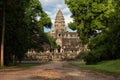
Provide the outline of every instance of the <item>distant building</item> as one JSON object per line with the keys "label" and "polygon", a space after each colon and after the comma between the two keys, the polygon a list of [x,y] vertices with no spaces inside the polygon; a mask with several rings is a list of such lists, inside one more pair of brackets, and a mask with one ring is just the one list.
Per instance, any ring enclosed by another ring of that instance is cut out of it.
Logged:
{"label": "distant building", "polygon": [[33,49],[28,50],[27,57],[26,59],[31,60],[35,61],[33,60],[35,60],[43,62],[52,61],[50,60],[54,61],[63,60],[75,59],[78,54],[80,53],[83,48],[78,35],[77,32],[68,32],[65,26],[65,22],[64,17],[61,10],[59,10],[56,16],[55,23],[54,27],[52,31],[47,33],[48,34],[54,38],[56,42],[56,43],[58,46],[58,48],[53,51],[53,49],[51,52],[50,47],[50,45],[46,43],[45,42],[42,46],[44,50],[43,52],[37,52]]}
{"label": "distant building", "polygon": [[75,52],[79,53],[80,52],[82,48],[79,37],[77,33],[78,32],[68,32],[65,26],[65,22],[63,14],[61,10],[59,10],[56,16],[55,23],[53,30],[50,32],[47,33],[54,38],[56,42],[59,47],[56,51],[59,52]]}

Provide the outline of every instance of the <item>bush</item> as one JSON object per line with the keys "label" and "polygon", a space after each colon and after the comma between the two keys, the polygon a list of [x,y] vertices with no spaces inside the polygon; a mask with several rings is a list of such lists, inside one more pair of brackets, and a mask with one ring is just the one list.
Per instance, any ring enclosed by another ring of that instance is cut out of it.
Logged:
{"label": "bush", "polygon": [[86,55],[84,58],[84,62],[85,60],[86,64],[95,64],[100,61],[98,60],[100,59],[98,54],[95,54],[95,51],[91,51],[87,54]]}
{"label": "bush", "polygon": [[84,51],[80,52],[80,53],[76,58],[76,59],[83,60],[87,63],[85,64],[96,64],[96,63],[101,61],[104,60],[109,60],[111,56],[111,55],[106,45],[102,45],[100,46],[95,48],[90,51]]}
{"label": "bush", "polygon": [[83,60],[87,63],[85,64],[94,64],[98,62],[97,58],[98,60],[99,58],[98,57],[100,56],[96,56],[95,53],[96,52],[90,51],[84,51],[80,52],[80,53],[76,58],[76,59]]}
{"label": "bush", "polygon": [[77,55],[76,59],[81,60],[85,59],[83,58],[89,53],[87,51],[83,51],[81,52]]}

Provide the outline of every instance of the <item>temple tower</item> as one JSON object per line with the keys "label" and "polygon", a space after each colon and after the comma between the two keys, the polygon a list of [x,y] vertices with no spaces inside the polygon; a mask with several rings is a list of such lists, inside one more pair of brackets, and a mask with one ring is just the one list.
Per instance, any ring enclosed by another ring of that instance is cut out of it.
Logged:
{"label": "temple tower", "polygon": [[57,33],[60,32],[61,33],[62,32],[66,32],[65,22],[63,14],[61,10],[59,10],[56,16],[55,23],[54,31]]}
{"label": "temple tower", "polygon": [[54,39],[58,46],[58,50],[57,48],[56,53],[57,51],[62,53],[65,52],[76,52],[76,53],[80,51],[80,44],[79,37],[77,33],[78,32],[71,32],[67,31],[67,30],[65,26],[65,20],[63,14],[61,10],[59,10],[56,15],[54,28],[53,29],[50,33],[49,31],[49,35],[54,38]]}
{"label": "temple tower", "polygon": [[63,14],[61,10],[60,9],[57,13],[55,21],[55,23],[53,31],[55,33],[54,36],[56,38],[56,42],[57,44],[60,48],[60,52],[61,52],[62,44],[63,33],[66,32],[65,22]]}

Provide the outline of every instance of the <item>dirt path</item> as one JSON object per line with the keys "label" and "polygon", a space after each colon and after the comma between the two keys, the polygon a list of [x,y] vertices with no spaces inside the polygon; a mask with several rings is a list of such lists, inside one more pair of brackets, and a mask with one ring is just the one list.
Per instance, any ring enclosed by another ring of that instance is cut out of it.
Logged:
{"label": "dirt path", "polygon": [[48,64],[42,65],[33,67],[28,69],[15,69],[2,71],[1,69],[0,74],[0,80],[120,80],[120,79],[114,77],[114,76],[102,74],[103,73],[94,73],[90,71],[83,70],[81,71],[74,68],[67,68],[63,67],[63,62],[51,62]]}

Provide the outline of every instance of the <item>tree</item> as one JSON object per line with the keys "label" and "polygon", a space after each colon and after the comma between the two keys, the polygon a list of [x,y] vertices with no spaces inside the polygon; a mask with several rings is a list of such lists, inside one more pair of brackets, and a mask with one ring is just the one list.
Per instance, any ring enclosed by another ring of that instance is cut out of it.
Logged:
{"label": "tree", "polygon": [[41,39],[44,38],[48,39],[44,36],[46,36],[43,31],[44,27],[51,28],[52,23],[51,22],[50,18],[48,16],[43,10],[39,1],[37,0],[30,0],[30,2],[28,6],[26,7],[25,18],[24,17],[25,22],[29,28],[28,34],[28,38],[29,42],[28,40],[29,43],[27,44],[30,44],[29,48],[34,48],[32,49],[39,50],[37,49],[42,50],[42,47],[41,46],[44,42],[45,41]]}
{"label": "tree", "polygon": [[[118,0],[83,0],[66,0],[66,3],[70,9],[70,10],[73,14],[72,15],[73,20],[74,18],[74,22],[69,24],[70,28],[75,29],[77,29],[81,39],[82,39],[83,43],[84,44],[88,44],[88,47],[90,50],[86,52],[84,52],[84,60],[88,63],[86,64],[91,64],[96,63],[103,60],[117,59],[120,58],[119,50],[120,48],[120,30],[119,32],[120,28],[120,3],[119,5],[120,1]],[[102,31],[98,36],[98,33],[93,33],[97,30],[101,30]]]}
{"label": "tree", "polygon": [[[4,55],[5,65],[8,65],[15,64],[15,61],[20,61],[24,58],[25,54],[28,50],[29,49],[33,48],[36,49],[41,50],[41,43],[39,43],[42,37],[39,35],[43,34],[43,30],[42,30],[44,26],[50,28],[51,26],[51,21],[49,17],[47,15],[43,10],[39,1],[40,0],[24,0],[20,1],[16,0],[6,0],[6,27],[7,25],[5,32],[6,36],[5,37],[5,53]],[[41,19],[44,19],[44,21],[42,20],[41,22]],[[44,13],[44,17],[43,15]],[[39,16],[39,20],[38,18]]]}
{"label": "tree", "polygon": [[109,30],[108,36],[110,40],[107,42],[112,45],[109,46],[111,46],[110,49],[111,52],[113,56],[113,59],[120,58],[119,50],[120,48],[120,41],[119,43],[120,39],[120,30],[119,32],[120,28],[119,25],[120,27],[120,1],[118,0],[114,0],[115,12],[113,15],[112,17],[111,15],[111,18],[109,20],[110,29]]}
{"label": "tree", "polygon": [[107,0],[109,1],[104,0],[100,1],[102,0],[65,0],[65,1],[69,8],[72,13],[72,14],[71,18],[72,17],[74,22],[69,24],[69,27],[72,29],[77,29],[78,35],[79,33],[80,39],[81,39],[83,44],[85,44],[89,42],[90,35],[91,36],[92,36],[96,30],[104,30],[107,28],[105,27],[109,27],[105,24],[105,20],[110,17],[111,13],[115,12],[114,11],[114,8],[112,4],[113,0]]}
{"label": "tree", "polygon": [[[2,17],[2,1],[0,1],[0,17]],[[1,33],[2,31],[2,18],[0,18],[0,34],[3,34]],[[1,44],[1,36],[3,35],[0,35],[0,46]],[[0,48],[0,55],[1,53],[1,46]]]}
{"label": "tree", "polygon": [[[108,27],[106,31],[105,33],[104,31],[104,33],[100,35],[95,38],[91,39],[90,43],[89,44],[91,51],[100,50],[98,53],[99,53],[100,57],[99,57],[101,62],[101,60],[104,60],[116,59],[120,58],[120,56],[119,52],[120,46],[119,47],[120,43],[119,41],[120,39],[120,30],[119,32],[120,26],[119,28],[120,24],[120,17],[119,13],[120,15],[119,3],[120,1],[116,0],[114,0],[112,4],[114,6],[114,10],[115,10],[113,14],[105,21],[107,21],[106,24]],[[96,54],[95,52],[94,56]]]}
{"label": "tree", "polygon": [[4,0],[2,4],[3,6],[2,13],[3,11],[2,20],[2,31],[1,29],[2,34],[1,37],[2,35],[1,40],[1,46],[0,49],[1,47],[0,57],[1,55],[0,60],[1,58],[0,62],[0,66],[4,66],[4,42],[5,30],[5,2]]}

